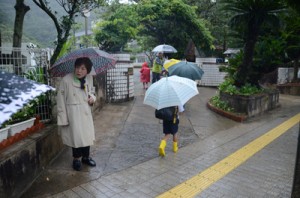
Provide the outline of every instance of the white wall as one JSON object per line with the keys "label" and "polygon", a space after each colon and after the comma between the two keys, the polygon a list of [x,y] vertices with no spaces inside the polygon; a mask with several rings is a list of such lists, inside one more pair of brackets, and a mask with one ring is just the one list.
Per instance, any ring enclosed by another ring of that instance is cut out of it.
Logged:
{"label": "white wall", "polygon": [[220,64],[216,64],[216,58],[196,58],[196,62],[199,66],[202,70],[203,68],[204,73],[201,80],[197,81],[198,85],[203,86],[217,86],[222,83],[224,82],[224,77],[225,79],[226,73],[224,72],[219,72],[219,67],[221,66]]}

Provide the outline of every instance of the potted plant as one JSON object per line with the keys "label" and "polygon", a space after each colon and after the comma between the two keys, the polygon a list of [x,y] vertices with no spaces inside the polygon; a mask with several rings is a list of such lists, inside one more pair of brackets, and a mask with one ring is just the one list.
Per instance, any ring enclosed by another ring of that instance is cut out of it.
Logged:
{"label": "potted plant", "polygon": [[12,115],[12,116],[10,119],[3,123],[2,127],[7,127],[9,128],[8,133],[8,137],[15,135],[15,134],[20,132],[25,129],[33,126],[35,119],[35,108],[34,102],[31,102],[25,106],[19,111]]}
{"label": "potted plant", "polygon": [[0,142],[1,142],[6,139],[7,139],[8,135],[8,132],[10,127],[6,126],[4,127],[0,127]]}
{"label": "potted plant", "polygon": [[[234,114],[234,118],[235,117],[239,117],[237,120],[243,121],[247,118],[262,114],[264,112],[279,107],[279,91],[271,87],[264,86],[259,84],[259,79],[254,80],[253,75],[259,73],[258,71],[254,72],[249,72],[247,79],[243,85],[237,86],[237,72],[242,63],[243,53],[239,52],[234,58],[229,58],[229,64],[224,66],[220,67],[220,71],[227,72],[226,80],[217,87],[219,91],[218,95],[210,100],[208,106],[210,107],[212,106],[216,108],[221,109],[220,114],[228,115],[230,119],[232,116],[228,114]],[[261,77],[261,74],[257,75]],[[230,113],[228,110],[229,107]]]}

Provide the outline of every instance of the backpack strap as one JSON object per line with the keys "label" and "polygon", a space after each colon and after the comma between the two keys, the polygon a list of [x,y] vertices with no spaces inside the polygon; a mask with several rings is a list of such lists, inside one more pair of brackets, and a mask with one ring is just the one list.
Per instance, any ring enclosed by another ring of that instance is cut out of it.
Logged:
{"label": "backpack strap", "polygon": [[175,109],[173,121],[174,125],[176,122],[177,118],[178,106],[176,106]]}

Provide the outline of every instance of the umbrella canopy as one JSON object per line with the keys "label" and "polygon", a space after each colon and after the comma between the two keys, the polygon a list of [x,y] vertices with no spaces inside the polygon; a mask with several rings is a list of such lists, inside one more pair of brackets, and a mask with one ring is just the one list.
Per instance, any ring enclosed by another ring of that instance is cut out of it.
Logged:
{"label": "umbrella canopy", "polygon": [[144,100],[144,104],[150,105],[151,106],[159,110],[159,109],[172,106],[183,105],[191,98],[199,93],[196,84],[196,82],[189,79],[176,76],[172,76],[170,77],[166,77],[161,79],[155,83],[150,86],[146,92]]}
{"label": "umbrella canopy", "polygon": [[188,78],[192,80],[201,80],[202,76],[204,73],[204,71],[195,63],[194,62],[180,61],[180,62],[173,64],[168,70],[170,76],[175,75],[182,77]]}
{"label": "umbrella canopy", "polygon": [[152,51],[152,52],[156,52],[171,53],[177,53],[177,51],[173,46],[169,45],[168,45],[162,44],[164,45],[159,45],[155,47]]}
{"label": "umbrella canopy", "polygon": [[92,70],[91,73],[93,75],[99,74],[109,69],[114,67],[116,63],[116,59],[110,54],[104,51],[94,48],[87,48],[83,49],[78,49],[71,52],[58,59],[50,69],[50,72],[53,77],[62,77],[69,73],[70,73],[74,71],[74,66],[76,59],[82,57],[86,57],[90,58],[93,64]]}
{"label": "umbrella canopy", "polygon": [[169,59],[171,60],[166,60],[164,63],[163,67],[168,71],[168,68],[177,63],[181,61],[180,60],[174,59]]}
{"label": "umbrella canopy", "polygon": [[0,125],[11,117],[11,115],[15,113],[19,110],[31,100],[40,95],[50,90],[55,90],[55,88],[44,84],[40,84],[34,81],[26,79],[20,76],[10,73],[4,72],[0,72]]}

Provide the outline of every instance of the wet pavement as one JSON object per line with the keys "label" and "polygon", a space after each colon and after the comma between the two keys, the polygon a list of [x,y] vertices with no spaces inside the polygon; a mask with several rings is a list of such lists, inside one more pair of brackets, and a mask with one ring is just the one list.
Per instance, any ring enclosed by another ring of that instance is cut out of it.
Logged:
{"label": "wet pavement", "polygon": [[[210,111],[206,106],[206,101],[216,94],[217,88],[199,87],[199,94],[193,98],[187,103],[184,115],[180,117],[179,136],[179,151],[175,156],[171,150],[171,141],[166,149],[167,157],[163,159],[158,157],[157,148],[162,137],[162,125],[154,116],[154,108],[143,104],[143,98],[145,91],[139,81],[139,71],[135,68],[135,97],[133,101],[116,104],[107,104],[95,114],[94,119],[96,138],[95,145],[91,147],[91,155],[98,165],[93,168],[84,166],[82,171],[78,172],[74,171],[71,166],[72,160],[70,148],[64,149],[61,153],[43,172],[26,192],[21,197],[44,197],[52,195],[56,197],[135,197],[132,195],[139,195],[136,197],[154,197],[183,181],[204,168],[221,159],[246,143],[290,117],[300,112],[300,97],[283,95],[280,96],[281,107],[257,117],[242,123],[235,122]],[[288,154],[290,160],[285,160],[289,169],[288,175],[292,173],[296,144],[296,127],[288,136],[284,136],[281,144],[277,144],[279,150],[287,146],[284,142],[289,141]],[[173,176],[168,173],[167,167],[178,165],[182,168],[189,163],[188,169],[180,170],[184,176]],[[216,189],[202,197],[230,197],[231,186],[223,195]],[[159,180],[155,177],[161,175],[160,168],[164,169],[165,177],[173,181],[164,186],[157,184]],[[142,185],[137,189],[143,189],[141,194],[129,190],[130,185]],[[110,186],[111,178],[120,178],[115,183],[118,188]],[[90,184],[100,190],[91,192],[87,189]],[[146,174],[147,182],[142,183],[142,173]],[[125,175],[132,181],[121,182]],[[197,162],[201,165],[197,168],[192,164]],[[77,188],[83,189],[86,186],[84,194]],[[243,169],[239,172],[244,173],[248,171]],[[287,182],[281,181],[291,185],[291,181]],[[104,191],[109,185],[109,190]],[[271,150],[267,154],[272,155]],[[274,155],[278,155],[275,151]]]}

